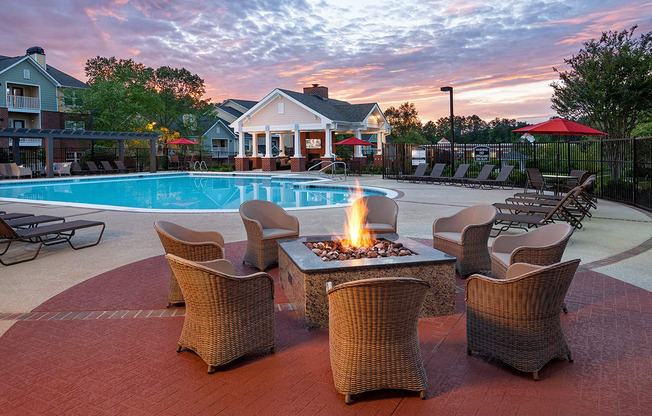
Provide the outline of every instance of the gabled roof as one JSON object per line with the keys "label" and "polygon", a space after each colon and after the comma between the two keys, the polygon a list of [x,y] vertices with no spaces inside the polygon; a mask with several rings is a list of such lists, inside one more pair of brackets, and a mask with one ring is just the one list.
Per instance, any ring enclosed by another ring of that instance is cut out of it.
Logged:
{"label": "gabled roof", "polygon": [[257,101],[244,100],[234,99],[228,99],[225,101],[230,101],[248,110],[248,109],[252,108],[256,103],[257,105]]}
{"label": "gabled roof", "polygon": [[32,64],[40,70],[48,75],[52,78],[58,86],[81,88],[88,88],[87,84],[67,74],[48,64],[46,71],[37,63],[27,55],[11,57],[0,55],[0,73],[21,62],[22,60],[29,59]]}
{"label": "gabled roof", "polygon": [[244,113],[230,107],[222,106],[218,106],[219,109],[234,116],[234,117],[239,118]]}
{"label": "gabled roof", "polygon": [[376,105],[375,103],[355,104],[351,104],[345,101],[323,98],[316,95],[301,93],[283,89],[279,90],[293,99],[308,107],[314,111],[334,121],[355,122],[363,122]]}

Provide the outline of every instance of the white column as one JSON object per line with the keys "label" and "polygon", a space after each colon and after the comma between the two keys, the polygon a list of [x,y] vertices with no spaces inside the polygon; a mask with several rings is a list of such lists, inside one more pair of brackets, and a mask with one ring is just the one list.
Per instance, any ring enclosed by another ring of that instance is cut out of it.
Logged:
{"label": "white column", "polygon": [[252,133],[252,157],[258,157],[258,133]]}
{"label": "white column", "polygon": [[331,135],[332,130],[330,128],[326,128],[325,131],[325,135],[324,154],[323,158],[331,158],[333,157],[332,150],[333,145],[332,144],[332,133]]}
{"label": "white column", "polygon": [[[363,157],[362,150],[362,146],[354,146],[355,150],[354,153],[354,157],[359,158]],[[361,135],[361,130],[356,130],[355,135],[356,138],[360,140],[363,140],[361,139],[362,133]]]}
{"label": "white column", "polygon": [[245,133],[241,131],[237,134],[239,134],[238,141],[238,153],[237,157],[240,158],[244,158],[245,156],[245,145],[244,141]]}
{"label": "white column", "polygon": [[298,158],[299,158],[303,157],[301,153],[300,134],[299,125],[295,125],[294,136],[294,153],[293,157]]}
{"label": "white column", "polygon": [[284,133],[280,133],[279,136],[279,156],[286,156],[285,152],[284,139],[285,136]]}
{"label": "white column", "polygon": [[377,134],[377,155],[382,155],[382,150],[384,142],[384,132],[380,132],[380,130]]}
{"label": "white column", "polygon": [[267,126],[265,134],[265,139],[266,153],[264,157],[269,158],[273,157],[272,154],[272,147],[271,132]]}

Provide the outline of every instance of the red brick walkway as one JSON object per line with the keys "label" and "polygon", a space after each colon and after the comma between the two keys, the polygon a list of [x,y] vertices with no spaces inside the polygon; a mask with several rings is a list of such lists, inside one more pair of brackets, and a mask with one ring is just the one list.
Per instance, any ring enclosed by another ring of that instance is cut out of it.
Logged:
{"label": "red brick walkway", "polygon": [[[170,275],[163,257],[155,257],[99,275],[50,299],[9,329],[0,339],[0,414],[5,415],[119,415],[260,414],[283,415],[341,414],[408,415],[516,415],[520,414],[607,415],[652,415],[652,293],[593,271],[578,272],[566,300],[571,313],[562,316],[563,326],[576,362],[555,361],[543,368],[539,382],[496,361],[476,354],[467,357],[465,345],[465,323],[464,314],[421,320],[419,327],[422,352],[429,380],[428,400],[422,401],[414,394],[401,391],[372,392],[354,396],[355,404],[347,407],[333,386],[328,353],[328,330],[308,331],[302,328],[294,312],[282,307],[276,314],[277,353],[245,357],[208,376],[204,362],[191,352],[174,352],[183,321],[182,309],[163,310]],[[233,260],[241,258],[242,244],[227,244],[227,257]],[[281,289],[277,286],[277,304],[288,304]],[[463,311],[462,292],[457,299],[459,312]],[[241,274],[251,271],[235,262]]]}

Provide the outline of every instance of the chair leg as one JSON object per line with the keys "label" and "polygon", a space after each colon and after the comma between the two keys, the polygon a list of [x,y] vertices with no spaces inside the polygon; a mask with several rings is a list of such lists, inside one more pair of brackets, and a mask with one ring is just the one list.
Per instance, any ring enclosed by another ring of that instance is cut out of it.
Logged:
{"label": "chair leg", "polygon": [[426,398],[425,390],[421,390],[423,391],[420,391],[420,393],[419,397],[423,400],[427,399]]}
{"label": "chair leg", "polygon": [[215,372],[216,368],[217,367],[209,365],[208,368],[208,374],[211,374]]}
{"label": "chair leg", "polygon": [[539,381],[539,376],[538,371],[536,371],[532,373],[533,375],[533,377],[535,381]]}
{"label": "chair leg", "polygon": [[567,306],[565,302],[563,302],[562,307],[564,313],[567,314],[568,314],[568,311]]}
{"label": "chair leg", "polygon": [[182,351],[183,348],[179,343],[176,350],[177,354],[178,353]]}
{"label": "chair leg", "polygon": [[574,361],[571,353],[569,352],[567,356],[569,362],[573,362]]}
{"label": "chair leg", "polygon": [[471,349],[467,349],[467,355],[471,356],[472,354],[472,350]]}
{"label": "chair leg", "polygon": [[351,394],[346,394],[345,397],[345,404],[350,405],[352,403]]}
{"label": "chair leg", "polygon": [[271,354],[272,353],[275,353],[275,348],[273,345],[270,349]]}

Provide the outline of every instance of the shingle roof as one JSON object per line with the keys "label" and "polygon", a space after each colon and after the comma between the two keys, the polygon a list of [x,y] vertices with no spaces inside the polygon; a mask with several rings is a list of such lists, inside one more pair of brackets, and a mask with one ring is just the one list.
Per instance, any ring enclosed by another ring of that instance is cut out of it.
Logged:
{"label": "shingle roof", "polygon": [[224,106],[218,106],[219,109],[224,111],[236,117],[237,118],[239,118],[243,113],[230,107]]}
{"label": "shingle roof", "polygon": [[[67,74],[48,64],[46,72],[53,78],[63,86],[68,87],[85,88],[89,87],[85,83]],[[25,58],[25,54],[24,56],[11,57],[0,55],[0,71],[1,71],[13,65],[19,61]]]}
{"label": "shingle roof", "polygon": [[335,121],[359,122],[363,122],[365,118],[371,111],[375,105],[374,103],[358,104],[351,104],[345,101],[330,99],[324,99],[318,96],[310,94],[306,94],[288,90],[278,89],[297,101],[328,118]]}
{"label": "shingle roof", "polygon": [[247,109],[249,109],[251,108],[259,102],[255,101],[245,100],[233,99],[228,99],[231,101]]}

